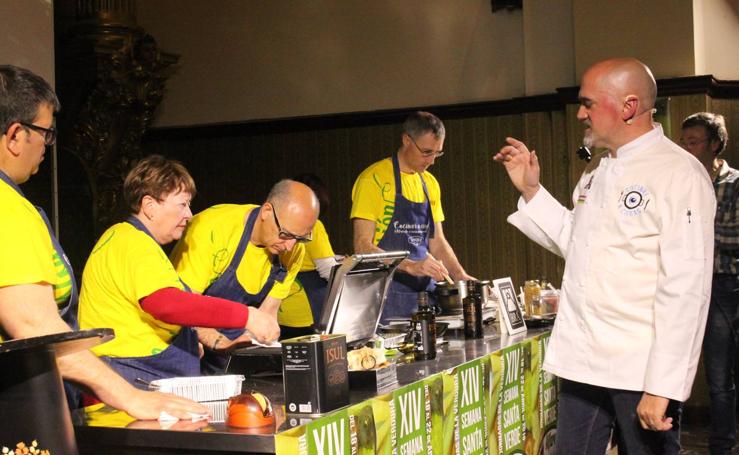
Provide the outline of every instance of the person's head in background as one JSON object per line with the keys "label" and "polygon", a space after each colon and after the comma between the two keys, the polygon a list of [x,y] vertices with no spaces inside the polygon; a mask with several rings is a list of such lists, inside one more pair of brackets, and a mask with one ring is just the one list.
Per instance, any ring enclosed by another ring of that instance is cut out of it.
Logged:
{"label": "person's head in background", "polygon": [[728,133],[723,115],[707,112],[698,112],[687,117],[682,123],[682,133],[680,139],[680,145],[697,158],[706,168],[710,174],[712,174],[713,166],[721,164],[717,162],[719,156],[726,148],[728,140]]}
{"label": "person's head in background", "polygon": [[410,171],[420,173],[426,170],[440,157],[444,154],[443,149],[445,134],[445,128],[443,122],[433,114],[421,111],[417,111],[409,115],[403,123],[402,144],[398,153],[401,160],[401,166],[405,165]]}
{"label": "person's head in background", "polygon": [[37,172],[44,157],[46,147],[54,144],[56,140],[56,131],[53,126],[54,122],[54,113],[60,109],[60,104],[51,86],[41,77],[25,69],[9,65],[0,65],[0,126],[1,130],[0,143],[0,169],[16,184],[24,183]]}
{"label": "person's head in background", "polygon": [[138,162],[128,174],[123,185],[124,200],[130,213],[141,221],[160,245],[164,245],[179,239],[182,235],[192,215],[190,208],[190,202],[196,193],[195,183],[187,170],[180,162],[167,159],[160,155],[151,155]]}
{"label": "person's head in background", "polygon": [[293,177],[292,180],[305,184],[312,190],[318,199],[320,204],[320,214],[325,214],[330,203],[330,198],[328,189],[324,182],[314,173],[302,173]]}

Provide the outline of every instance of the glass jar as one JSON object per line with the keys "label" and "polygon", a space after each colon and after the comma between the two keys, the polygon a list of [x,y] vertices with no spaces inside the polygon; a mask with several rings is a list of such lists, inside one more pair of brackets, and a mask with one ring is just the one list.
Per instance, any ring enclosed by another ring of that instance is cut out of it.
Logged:
{"label": "glass jar", "polygon": [[559,302],[559,291],[555,289],[543,289],[540,294],[542,303],[542,314],[547,315],[556,314],[558,310]]}
{"label": "glass jar", "polygon": [[[524,296],[525,312],[527,316],[537,315],[537,314],[534,310],[533,305],[534,299],[540,300],[541,287],[538,280],[526,280],[524,287]],[[541,315],[540,306],[539,304],[538,309],[539,309],[538,316]]]}

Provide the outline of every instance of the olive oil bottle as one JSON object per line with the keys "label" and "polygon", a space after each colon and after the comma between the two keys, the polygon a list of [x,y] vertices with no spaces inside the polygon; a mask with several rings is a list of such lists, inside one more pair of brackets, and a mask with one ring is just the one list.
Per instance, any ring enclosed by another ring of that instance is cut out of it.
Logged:
{"label": "olive oil bottle", "polygon": [[411,321],[412,328],[414,335],[414,358],[417,360],[430,360],[436,358],[436,334],[435,313],[433,309],[429,306],[427,293],[422,291],[418,295],[418,309],[413,315]]}

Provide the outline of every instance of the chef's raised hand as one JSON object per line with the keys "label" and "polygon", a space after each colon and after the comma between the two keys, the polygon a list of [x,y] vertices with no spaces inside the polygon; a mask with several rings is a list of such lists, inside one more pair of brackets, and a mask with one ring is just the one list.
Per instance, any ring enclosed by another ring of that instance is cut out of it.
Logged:
{"label": "chef's raised hand", "polygon": [[493,160],[503,163],[513,184],[522,194],[526,202],[533,198],[540,186],[539,180],[540,174],[540,169],[537,156],[535,151],[530,151],[524,143],[512,137],[506,137],[507,145],[501,148],[499,152],[493,156]]}
{"label": "chef's raised hand", "polygon": [[268,344],[277,340],[280,334],[280,329],[276,319],[268,313],[262,310],[250,306],[249,311],[249,317],[245,328],[250,332],[257,341],[264,344]]}

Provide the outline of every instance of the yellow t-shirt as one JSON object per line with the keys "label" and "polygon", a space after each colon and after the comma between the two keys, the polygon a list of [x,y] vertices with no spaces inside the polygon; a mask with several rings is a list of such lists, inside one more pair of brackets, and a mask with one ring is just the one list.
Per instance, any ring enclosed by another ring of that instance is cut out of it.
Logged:
{"label": "yellow t-shirt", "polygon": [[139,300],[159,290],[169,287],[185,290],[169,259],[155,240],[128,223],[117,223],[104,232],[93,249],[84,268],[78,314],[81,329],[100,328],[114,328],[116,338],[92,349],[97,356],[125,357],[144,357],[156,354],[167,348],[173,337],[179,333],[181,326],[159,321],[141,308]]}
{"label": "yellow t-shirt", "polygon": [[[278,322],[282,325],[290,327],[303,327],[310,326],[313,322],[311,309],[308,297],[298,278],[293,283],[288,295],[282,302],[278,315]],[[313,239],[305,245],[305,253],[300,270],[301,272],[317,270],[313,259],[319,259],[333,257],[334,253],[328,236],[325,228],[322,222],[318,219],[312,231]]]}
{"label": "yellow t-shirt", "polygon": [[[350,218],[359,218],[374,221],[376,225],[375,229],[374,244],[377,245],[385,234],[394,213],[395,203],[395,182],[393,171],[392,158],[387,158],[373,164],[364,170],[355,181],[352,191],[352,205]],[[422,175],[427,188],[434,222],[442,222],[444,218],[441,202],[439,184],[435,177],[426,170]],[[407,173],[401,172],[402,193],[405,198],[413,202],[424,202],[426,199],[424,195],[421,179],[417,173]]]}
{"label": "yellow t-shirt", "polygon": [[[202,293],[221,276],[232,260],[244,229],[247,213],[254,209],[258,209],[259,205],[246,205],[220,204],[207,209],[193,217],[184,235],[177,243],[170,256],[176,270],[184,282],[195,292]],[[272,265],[272,257],[267,249],[258,247],[249,242],[241,262],[236,270],[236,278],[248,293],[257,294],[267,281]],[[296,244],[293,249],[280,255],[280,260],[288,272],[283,282],[276,282],[268,295],[277,299],[285,299],[302,264],[305,250],[304,245]]]}
{"label": "yellow t-shirt", "polygon": [[28,284],[44,283],[52,286],[56,303],[59,307],[63,307],[69,299],[72,288],[72,279],[61,258],[54,248],[47,226],[36,208],[4,181],[0,180],[0,205],[3,213],[0,221],[0,287]]}

